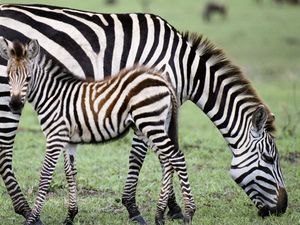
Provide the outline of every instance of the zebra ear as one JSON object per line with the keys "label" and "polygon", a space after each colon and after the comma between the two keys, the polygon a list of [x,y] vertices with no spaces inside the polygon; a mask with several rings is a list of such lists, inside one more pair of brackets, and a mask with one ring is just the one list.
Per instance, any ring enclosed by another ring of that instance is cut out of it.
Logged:
{"label": "zebra ear", "polygon": [[0,37],[0,53],[1,57],[7,60],[9,60],[9,48],[7,40],[2,37]]}
{"label": "zebra ear", "polygon": [[267,117],[267,112],[264,106],[260,104],[254,112],[252,116],[252,125],[255,130],[259,133],[262,132],[263,129],[267,121],[268,115]]}
{"label": "zebra ear", "polygon": [[40,50],[40,46],[37,40],[35,39],[34,39],[30,41],[27,46],[27,50],[28,58],[31,59],[35,58],[38,54]]}

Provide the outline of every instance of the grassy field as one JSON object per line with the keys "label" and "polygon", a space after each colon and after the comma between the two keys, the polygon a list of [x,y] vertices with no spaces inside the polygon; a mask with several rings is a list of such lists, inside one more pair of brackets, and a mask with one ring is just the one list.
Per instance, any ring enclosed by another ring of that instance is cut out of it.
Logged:
{"label": "grassy field", "polygon": [[[281,157],[281,163],[289,196],[289,207],[286,213],[280,217],[271,217],[263,219],[257,216],[257,211],[244,192],[234,182],[229,175],[231,155],[222,137],[206,116],[190,103],[186,103],[180,111],[180,122],[179,131],[180,145],[186,156],[192,189],[198,208],[195,215],[193,224],[246,225],[250,224],[279,225],[300,224],[300,31],[299,27],[300,15],[300,7],[280,6],[266,0],[260,6],[253,0],[240,1],[236,0],[226,1],[229,11],[226,20],[215,15],[211,23],[204,23],[201,17],[203,4],[193,0],[156,0],[150,3],[150,12],[160,15],[169,21],[173,26],[183,31],[188,30],[203,34],[225,50],[230,59],[242,69],[253,82],[255,88],[276,115],[278,131],[277,144]],[[128,160],[131,138],[131,133],[121,140],[103,145],[87,145],[79,147],[77,164],[78,168],[79,213],[76,218],[75,225],[107,225],[132,224],[128,220],[127,213],[121,202],[121,196],[128,168]],[[16,140],[14,152],[14,169],[23,191],[32,205],[37,191],[39,174],[44,154],[45,141],[31,107],[27,105],[23,114],[19,132]],[[161,177],[160,167],[154,152],[149,152],[140,176],[137,198],[141,211],[147,220],[153,224]],[[55,173],[48,198],[41,217],[45,224],[50,225],[61,224],[65,217],[67,208],[67,190],[61,159]],[[36,3],[46,3],[101,12],[136,12],[144,10],[138,0],[120,0],[117,6],[109,7],[99,0],[79,1],[40,0]],[[1,180],[0,185],[0,224],[8,225],[21,224],[24,219],[14,213],[10,199]],[[26,3],[33,3],[33,1],[22,0],[13,2]],[[178,196],[180,200],[177,178],[175,179]],[[168,220],[166,224],[180,224]],[[0,0],[3,3],[9,2]]]}

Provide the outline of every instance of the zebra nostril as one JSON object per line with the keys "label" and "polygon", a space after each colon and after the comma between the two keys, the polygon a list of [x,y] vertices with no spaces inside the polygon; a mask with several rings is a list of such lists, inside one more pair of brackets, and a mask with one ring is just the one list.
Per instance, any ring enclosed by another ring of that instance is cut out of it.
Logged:
{"label": "zebra nostril", "polygon": [[19,113],[17,114],[21,113],[22,107],[23,109],[23,104],[21,100],[21,97],[19,96],[12,96],[10,102],[9,101],[9,106],[12,112],[15,113]]}

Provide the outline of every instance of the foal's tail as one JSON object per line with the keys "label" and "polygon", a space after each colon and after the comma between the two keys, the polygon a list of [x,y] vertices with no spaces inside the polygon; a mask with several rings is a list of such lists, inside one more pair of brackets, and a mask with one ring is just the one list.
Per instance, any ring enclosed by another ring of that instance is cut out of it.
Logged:
{"label": "foal's tail", "polygon": [[163,76],[165,79],[169,89],[171,96],[171,105],[172,105],[170,122],[169,125],[168,130],[168,134],[174,145],[175,149],[179,149],[178,138],[178,104],[177,100],[176,93],[173,88],[171,84],[170,78],[169,78],[168,74],[164,74]]}

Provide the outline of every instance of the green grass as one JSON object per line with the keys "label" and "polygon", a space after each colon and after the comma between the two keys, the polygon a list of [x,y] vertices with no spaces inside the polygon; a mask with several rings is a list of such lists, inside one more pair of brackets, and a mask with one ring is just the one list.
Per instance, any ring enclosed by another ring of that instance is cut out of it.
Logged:
{"label": "green grass", "polygon": [[[300,218],[300,76],[300,31],[298,21],[300,21],[300,7],[279,6],[268,1],[259,6],[252,0],[242,1],[234,0],[226,2],[229,7],[228,19],[224,20],[216,16],[210,24],[204,23],[201,18],[202,3],[192,0],[155,0],[150,6],[151,12],[160,15],[180,30],[194,31],[203,34],[225,50],[230,59],[240,66],[252,81],[255,88],[275,114],[278,128],[277,144],[281,157],[281,164],[289,196],[289,207],[286,213],[280,217],[270,217],[263,220],[257,216],[257,211],[246,195],[229,176],[231,154],[220,134],[203,113],[190,103],[186,103],[180,111],[179,141],[186,157],[192,189],[198,209],[195,215],[193,224],[235,224],[239,225],[262,224],[266,225],[273,224],[279,225],[300,224]],[[79,211],[75,224],[87,225],[96,224],[110,225],[129,224],[127,213],[120,201],[127,172],[131,133],[121,140],[103,145],[87,145],[79,147],[77,164],[78,168],[78,185],[79,195],[78,199]],[[14,169],[22,189],[32,206],[38,185],[39,173],[44,155],[45,141],[31,107],[27,105],[23,114],[14,149]],[[137,195],[137,199],[142,213],[148,221],[153,222],[160,184],[161,176],[160,166],[154,152],[149,152],[141,172]],[[61,160],[60,159],[41,218],[47,224],[52,225],[61,224],[65,217],[67,208],[67,189]],[[115,7],[106,7],[101,0],[81,1],[77,0],[69,1],[48,0],[52,4],[101,12],[135,12],[143,10],[138,0],[122,1]],[[0,224],[10,225],[22,223],[24,219],[14,213],[11,202],[2,182],[0,182]],[[180,197],[177,179],[175,179],[178,199]],[[35,2],[22,0],[13,2],[28,3]],[[167,221],[167,224],[181,224]],[[41,0],[36,3],[47,3]]]}

